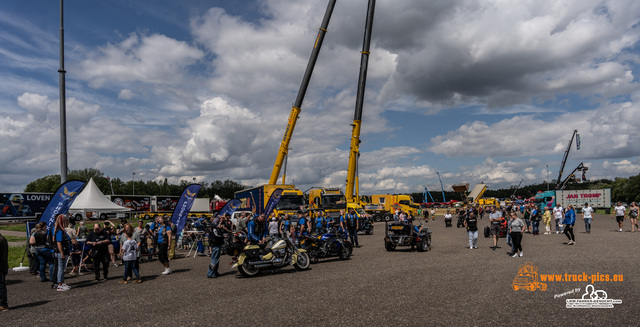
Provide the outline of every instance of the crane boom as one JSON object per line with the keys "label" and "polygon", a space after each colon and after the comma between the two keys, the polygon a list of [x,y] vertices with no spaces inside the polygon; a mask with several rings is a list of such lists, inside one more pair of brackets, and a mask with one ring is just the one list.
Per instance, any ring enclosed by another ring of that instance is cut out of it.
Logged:
{"label": "crane boom", "polygon": [[[269,181],[269,184],[276,184],[278,177],[279,177],[283,162],[288,152],[290,140],[296,124],[307,89],[312,74],[322,45],[335,4],[337,0],[329,0],[328,5],[311,54],[302,82],[300,86],[296,100],[292,107],[288,122]],[[283,174],[283,185],[285,178]]]}
{"label": "crane boom", "polygon": [[375,7],[375,0],[369,0],[368,5],[363,44],[361,55],[360,71],[359,76],[355,110],[354,119],[352,125],[352,132],[349,157],[345,195],[348,203],[356,201],[359,195],[359,184],[357,174],[357,163],[359,155],[359,150],[362,115],[367,73],[372,29]]}
{"label": "crane boom", "polygon": [[556,189],[559,189],[561,185],[561,180],[563,173],[564,168],[574,139],[576,136],[578,132],[578,130],[574,130],[571,138],[566,150],[565,151],[561,164],[558,177],[557,176],[556,183]]}
{"label": "crane boom", "polygon": [[438,171],[437,173],[441,186],[443,198],[443,202],[446,202],[444,189],[442,181],[440,177],[440,175]]}

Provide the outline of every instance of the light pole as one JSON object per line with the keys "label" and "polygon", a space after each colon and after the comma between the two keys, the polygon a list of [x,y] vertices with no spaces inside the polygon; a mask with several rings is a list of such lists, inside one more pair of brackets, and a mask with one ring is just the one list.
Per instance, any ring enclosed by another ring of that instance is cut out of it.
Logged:
{"label": "light pole", "polygon": [[67,164],[67,151],[66,128],[66,106],[65,83],[64,54],[64,38],[63,15],[63,0],[60,0],[60,27],[59,31],[60,47],[59,51],[60,57],[59,79],[60,123],[60,149],[61,177],[61,184],[65,183],[68,177],[67,172],[68,169]]}
{"label": "light pole", "polygon": [[133,193],[131,194],[135,195],[135,172],[132,172],[132,183]]}
{"label": "light pole", "polygon": [[547,175],[547,191],[549,191],[549,171],[548,164],[546,165]]}

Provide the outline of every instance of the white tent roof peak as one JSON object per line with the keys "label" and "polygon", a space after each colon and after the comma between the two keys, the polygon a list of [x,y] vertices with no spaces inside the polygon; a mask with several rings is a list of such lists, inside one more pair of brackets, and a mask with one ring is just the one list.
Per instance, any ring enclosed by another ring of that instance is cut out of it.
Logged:
{"label": "white tent roof peak", "polygon": [[130,211],[130,209],[116,204],[107,199],[94,182],[92,178],[91,178],[82,191],[75,199],[70,207],[70,210],[96,211],[98,210],[114,212],[119,212]]}

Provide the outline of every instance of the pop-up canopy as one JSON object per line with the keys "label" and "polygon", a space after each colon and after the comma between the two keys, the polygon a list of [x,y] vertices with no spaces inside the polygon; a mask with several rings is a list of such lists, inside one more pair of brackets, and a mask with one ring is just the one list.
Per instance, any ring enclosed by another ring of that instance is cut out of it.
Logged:
{"label": "pop-up canopy", "polygon": [[91,179],[84,188],[82,192],[76,197],[69,210],[74,210],[86,212],[100,211],[111,212],[129,212],[131,209],[118,205],[110,201],[99,189],[93,180]]}

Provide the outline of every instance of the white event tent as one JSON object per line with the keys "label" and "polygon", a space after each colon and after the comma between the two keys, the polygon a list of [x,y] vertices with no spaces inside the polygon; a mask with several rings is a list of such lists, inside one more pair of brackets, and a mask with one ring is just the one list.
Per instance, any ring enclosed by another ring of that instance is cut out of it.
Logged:
{"label": "white event tent", "polygon": [[75,199],[69,209],[70,216],[76,218],[80,218],[79,215],[83,217],[96,219],[94,218],[106,219],[107,214],[118,213],[122,213],[130,211],[131,209],[118,205],[110,201],[100,190],[95,183],[92,178],[91,178],[82,191]]}

